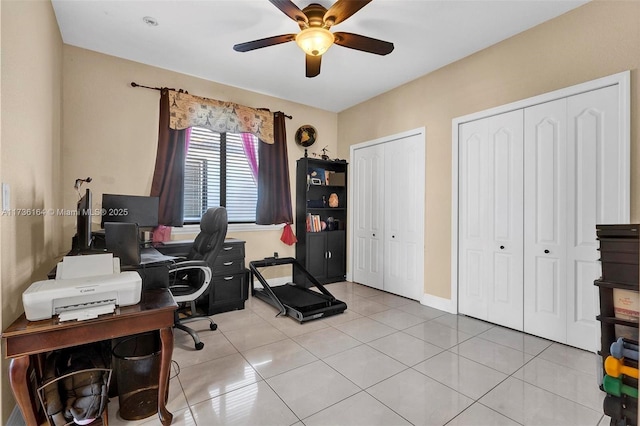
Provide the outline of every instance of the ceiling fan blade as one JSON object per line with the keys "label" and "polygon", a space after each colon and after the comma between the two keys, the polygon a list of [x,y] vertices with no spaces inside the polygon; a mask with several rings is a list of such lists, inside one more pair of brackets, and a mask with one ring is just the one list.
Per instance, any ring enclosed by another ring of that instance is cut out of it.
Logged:
{"label": "ceiling fan blade", "polygon": [[328,9],[324,16],[325,23],[328,21],[331,25],[335,25],[347,19],[369,3],[372,1],[370,0],[338,0]]}
{"label": "ceiling fan blade", "polygon": [[296,34],[285,34],[252,41],[247,42],[234,45],[233,48],[236,51],[241,52],[245,52],[257,49],[271,46],[295,40]]}
{"label": "ceiling fan blade", "polygon": [[308,24],[308,19],[304,13],[292,2],[289,0],[268,0],[286,15],[292,19],[297,22],[302,21]]}
{"label": "ceiling fan blade", "polygon": [[340,32],[336,32],[334,35],[336,44],[357,50],[380,55],[386,55],[392,52],[394,48],[393,43],[388,42],[352,33]]}
{"label": "ceiling fan blade", "polygon": [[320,55],[318,56],[306,55],[306,77],[310,78],[315,77],[320,73],[321,60],[322,56]]}

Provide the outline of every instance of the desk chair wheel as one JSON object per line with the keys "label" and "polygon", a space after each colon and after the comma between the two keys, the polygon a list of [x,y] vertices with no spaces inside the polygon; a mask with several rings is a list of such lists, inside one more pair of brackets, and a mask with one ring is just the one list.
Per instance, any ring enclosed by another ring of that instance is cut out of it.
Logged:
{"label": "desk chair wheel", "polygon": [[210,329],[213,331],[217,330],[217,324],[213,323],[210,324]]}
{"label": "desk chair wheel", "polygon": [[203,349],[204,345],[204,343],[200,342],[199,342],[195,344],[195,348],[196,350],[200,350]]}

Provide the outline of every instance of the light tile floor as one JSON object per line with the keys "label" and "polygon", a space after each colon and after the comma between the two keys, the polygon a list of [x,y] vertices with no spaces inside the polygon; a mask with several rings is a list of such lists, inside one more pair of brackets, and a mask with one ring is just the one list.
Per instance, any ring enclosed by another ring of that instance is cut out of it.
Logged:
{"label": "light tile floor", "polygon": [[[179,330],[175,331],[174,363],[168,405],[176,425],[293,425],[297,426],[336,425],[445,425],[454,426],[511,425],[554,426],[558,425],[609,426],[609,418],[602,414],[603,393],[597,388],[597,355],[466,317],[449,314],[406,299],[353,283],[343,282],[326,286],[334,295],[348,304],[348,310],[343,314],[302,324],[286,317],[275,317],[276,310],[261,300],[249,298],[244,310],[215,315],[218,331],[210,331],[205,321],[189,324],[199,330],[205,348],[195,352],[191,338]],[[118,398],[109,403],[109,422],[112,426],[160,424],[156,417],[127,422],[118,416]]]}

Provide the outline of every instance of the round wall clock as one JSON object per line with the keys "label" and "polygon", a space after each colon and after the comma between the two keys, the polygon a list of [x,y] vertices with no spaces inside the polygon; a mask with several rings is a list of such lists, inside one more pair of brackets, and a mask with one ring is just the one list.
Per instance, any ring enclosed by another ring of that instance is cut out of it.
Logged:
{"label": "round wall clock", "polygon": [[310,146],[314,144],[317,138],[317,131],[313,126],[309,125],[303,125],[296,131],[295,136],[295,140],[297,144],[305,148]]}

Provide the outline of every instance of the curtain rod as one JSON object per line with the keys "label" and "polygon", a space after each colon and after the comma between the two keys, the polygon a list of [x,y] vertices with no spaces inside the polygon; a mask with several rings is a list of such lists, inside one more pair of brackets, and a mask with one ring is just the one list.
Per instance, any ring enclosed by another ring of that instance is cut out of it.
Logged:
{"label": "curtain rod", "polygon": [[[134,82],[131,82],[131,86],[135,88],[136,87],[140,87],[149,89],[154,90],[162,91],[165,88],[153,87],[138,84]],[[190,94],[186,91],[182,89],[177,90],[173,88],[166,88],[166,89],[175,91],[183,93]],[[283,114],[286,118],[291,119],[293,117],[282,112],[278,112]],[[265,108],[258,108],[259,110],[263,110],[270,111],[269,109]]]}
{"label": "curtain rod", "polygon": [[131,82],[131,86],[135,88],[136,87],[140,87],[155,90],[162,91],[160,90],[166,89],[188,94],[188,91],[182,90],[184,89],[179,89],[177,90],[173,88],[168,88],[152,87],[138,84],[134,82]]}

